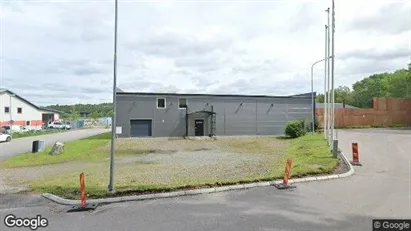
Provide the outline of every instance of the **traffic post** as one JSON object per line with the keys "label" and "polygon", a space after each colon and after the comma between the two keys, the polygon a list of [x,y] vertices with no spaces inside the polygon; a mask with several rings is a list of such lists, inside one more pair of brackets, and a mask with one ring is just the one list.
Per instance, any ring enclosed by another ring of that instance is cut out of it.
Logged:
{"label": "traffic post", "polygon": [[290,177],[291,177],[292,159],[287,159],[282,183],[274,183],[274,186],[278,189],[285,189],[296,188],[296,186],[290,185],[288,182]]}
{"label": "traffic post", "polygon": [[358,166],[362,166],[362,164],[360,162],[359,158],[359,154],[358,143],[352,143],[352,148],[353,160],[351,162],[352,165]]}
{"label": "traffic post", "polygon": [[96,209],[98,205],[97,203],[92,203],[90,204],[86,203],[87,197],[86,198],[85,181],[85,177],[84,173],[81,173],[80,176],[80,205],[76,205],[72,206],[72,208],[67,211],[70,212],[74,212],[87,211],[91,211]]}

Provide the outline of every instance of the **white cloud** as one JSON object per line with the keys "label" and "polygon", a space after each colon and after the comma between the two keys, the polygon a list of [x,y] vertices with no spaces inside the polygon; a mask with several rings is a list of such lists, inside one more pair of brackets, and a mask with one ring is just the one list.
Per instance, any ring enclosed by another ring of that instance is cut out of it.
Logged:
{"label": "white cloud", "polygon": [[[312,63],[324,57],[324,26],[326,22],[325,8],[331,7],[331,1],[167,1],[119,1],[118,54],[118,86],[129,91],[161,91],[195,93],[267,94],[278,95],[296,94],[310,91],[310,68]],[[0,10],[1,27],[0,76],[0,87],[9,88],[36,103],[43,104],[111,101],[113,66],[114,1],[18,1],[4,0]],[[336,11],[335,72],[337,85],[349,85],[376,72],[392,71],[404,67],[410,61],[411,5],[410,1],[368,0],[362,1],[336,0]],[[322,91],[324,64],[318,64],[315,68],[315,91]]]}

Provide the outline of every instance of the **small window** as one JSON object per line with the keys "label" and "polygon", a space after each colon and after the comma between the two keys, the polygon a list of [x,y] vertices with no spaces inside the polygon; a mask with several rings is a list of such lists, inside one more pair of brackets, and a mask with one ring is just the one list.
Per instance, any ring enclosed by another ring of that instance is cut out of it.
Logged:
{"label": "small window", "polygon": [[166,106],[166,100],[164,98],[160,98],[158,99],[157,100],[157,108],[165,108]]}
{"label": "small window", "polygon": [[10,108],[8,107],[4,107],[4,113],[8,113],[6,114],[10,113]]}
{"label": "small window", "polygon": [[179,101],[179,108],[182,109],[187,108],[187,99],[185,98],[180,98]]}
{"label": "small window", "polygon": [[26,121],[26,126],[30,126],[30,121]]}
{"label": "small window", "polygon": [[22,108],[20,107],[17,108],[17,113],[20,114],[22,114]]}

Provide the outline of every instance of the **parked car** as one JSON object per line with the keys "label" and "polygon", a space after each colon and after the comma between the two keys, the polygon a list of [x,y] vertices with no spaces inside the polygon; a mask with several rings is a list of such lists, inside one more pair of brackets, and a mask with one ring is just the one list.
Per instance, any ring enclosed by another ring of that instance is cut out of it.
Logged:
{"label": "parked car", "polygon": [[66,123],[60,122],[58,122],[54,121],[56,122],[51,122],[48,124],[48,128],[55,129],[63,129],[67,130],[71,129],[71,125],[70,125]]}
{"label": "parked car", "polygon": [[9,134],[0,133],[0,142],[10,142],[12,138],[11,137]]}
{"label": "parked car", "polygon": [[10,128],[11,130],[10,126],[2,126],[0,129],[0,133],[10,134]]}

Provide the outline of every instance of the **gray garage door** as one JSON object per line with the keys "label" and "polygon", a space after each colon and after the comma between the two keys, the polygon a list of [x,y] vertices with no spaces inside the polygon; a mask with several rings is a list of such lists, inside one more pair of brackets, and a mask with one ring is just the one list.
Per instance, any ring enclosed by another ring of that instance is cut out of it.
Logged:
{"label": "gray garage door", "polygon": [[150,120],[130,120],[131,128],[131,137],[141,137],[152,136],[152,121]]}

